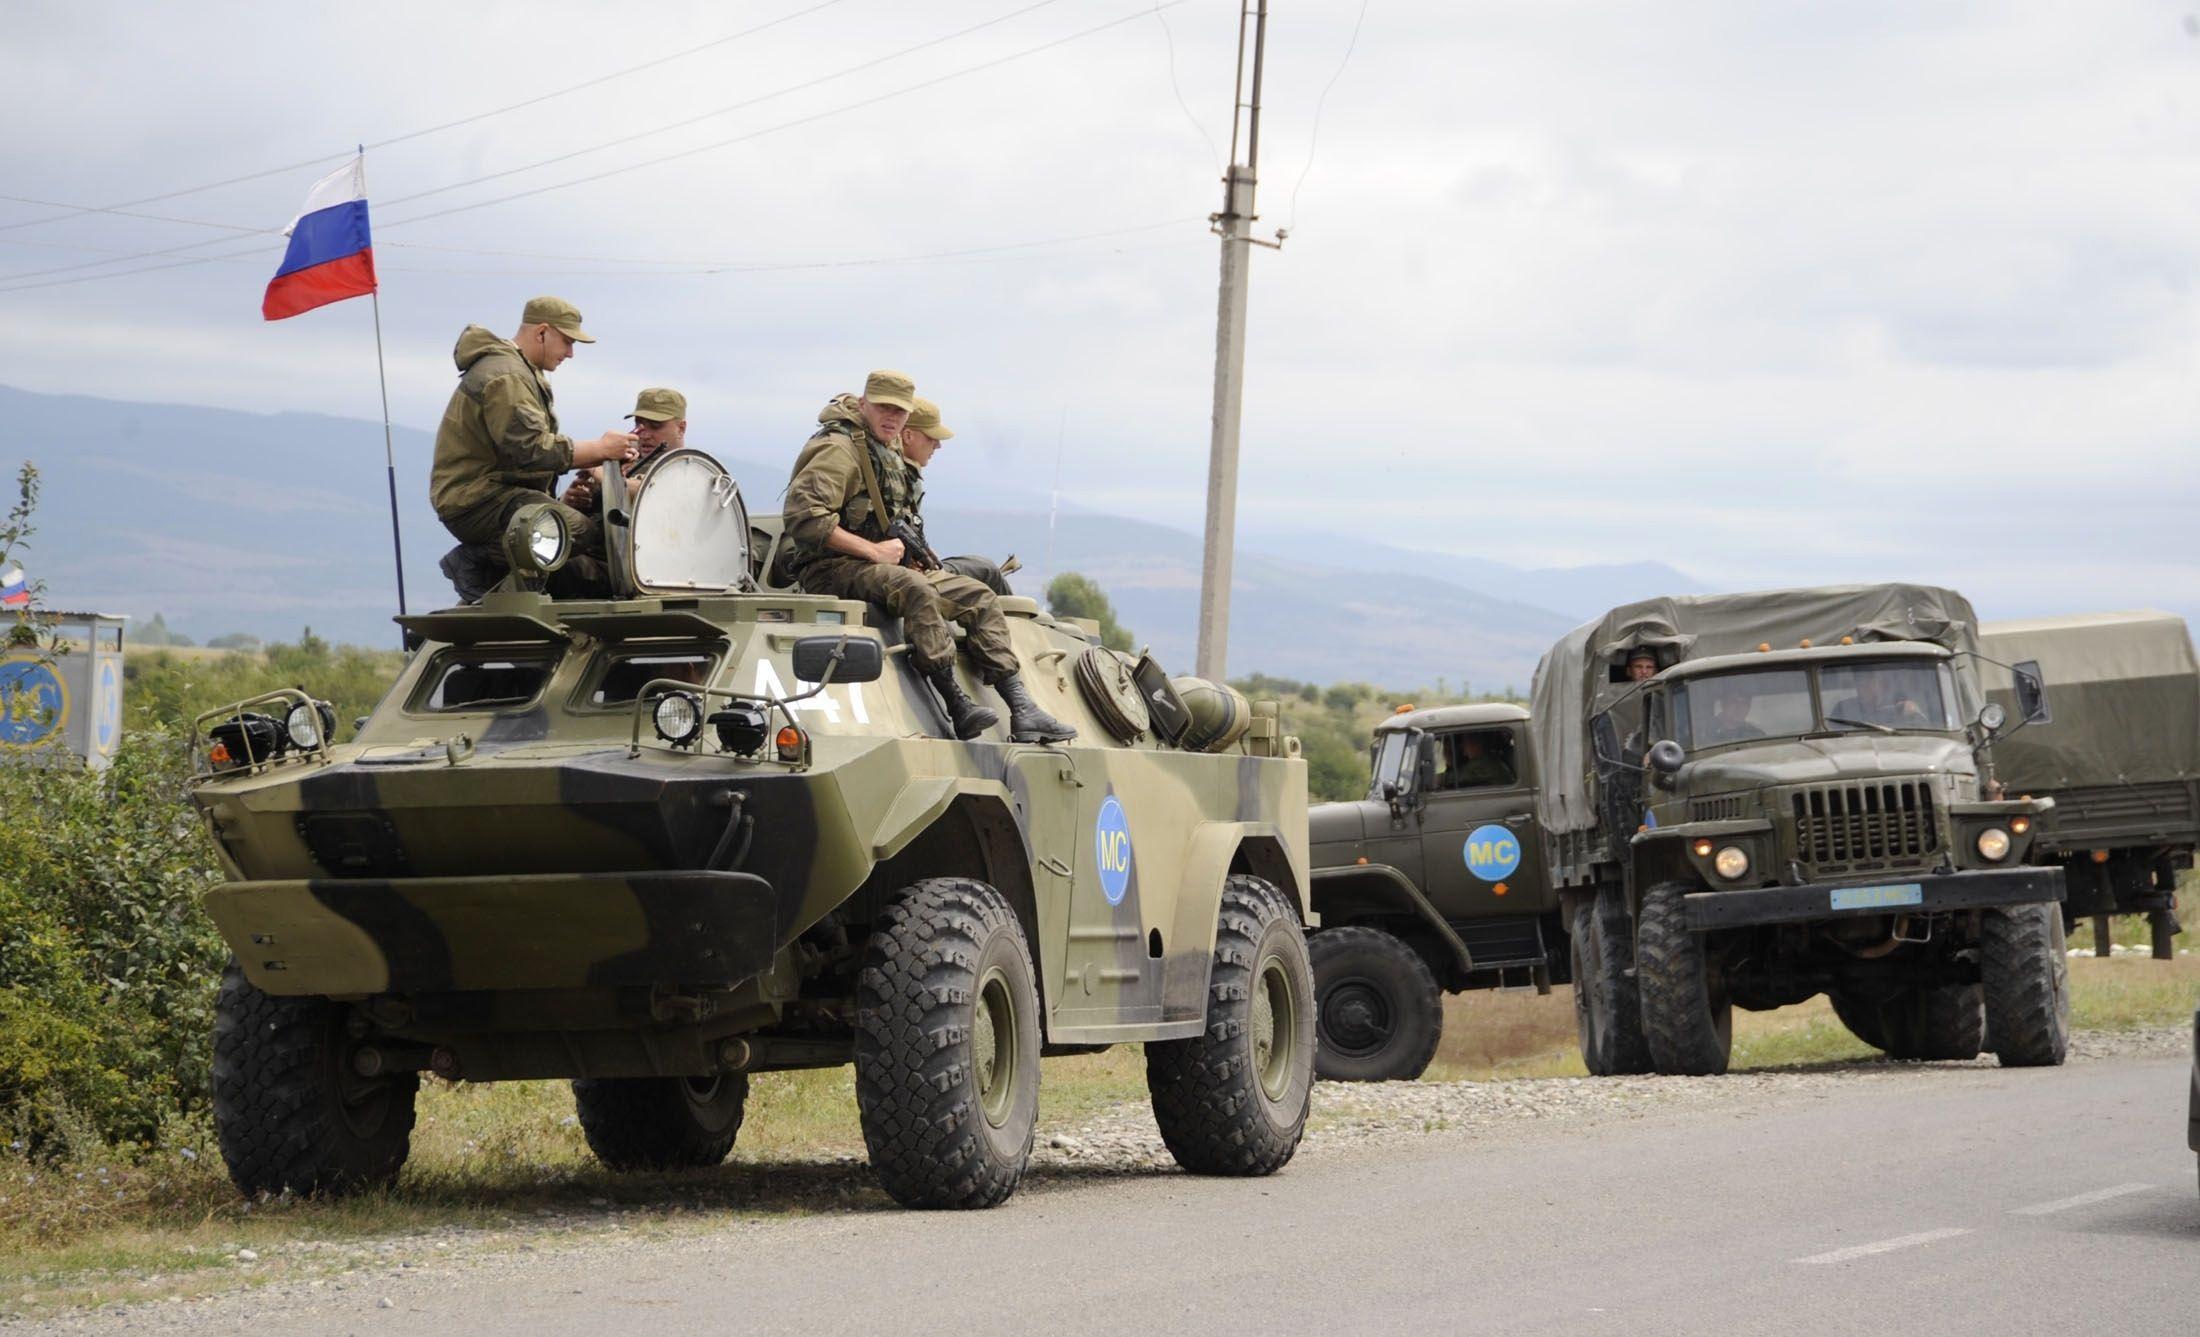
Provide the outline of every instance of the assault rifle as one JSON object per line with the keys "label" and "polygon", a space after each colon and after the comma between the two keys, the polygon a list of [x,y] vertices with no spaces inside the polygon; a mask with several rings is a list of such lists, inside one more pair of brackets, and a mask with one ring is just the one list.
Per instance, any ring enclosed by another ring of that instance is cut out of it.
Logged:
{"label": "assault rifle", "polygon": [[934,571],[942,568],[941,560],[925,539],[921,520],[913,516],[903,516],[892,521],[888,529],[888,538],[902,542],[904,550],[902,565],[918,571]]}

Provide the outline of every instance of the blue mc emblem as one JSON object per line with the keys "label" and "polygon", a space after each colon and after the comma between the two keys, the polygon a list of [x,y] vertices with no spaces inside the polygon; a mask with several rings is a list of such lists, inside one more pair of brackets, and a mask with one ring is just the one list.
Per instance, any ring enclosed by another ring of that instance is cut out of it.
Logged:
{"label": "blue mc emblem", "polygon": [[0,745],[22,747],[39,744],[59,729],[66,712],[68,694],[50,665],[33,660],[21,659],[0,664]]}
{"label": "blue mc emblem", "polygon": [[1133,846],[1124,811],[1118,799],[1110,794],[1101,806],[1096,827],[1096,859],[1104,894],[1111,905],[1120,904],[1128,888],[1133,862]]}
{"label": "blue mc emblem", "polygon": [[1503,825],[1489,824],[1477,828],[1468,835],[1463,852],[1468,871],[1477,878],[1486,882],[1496,882],[1512,875],[1520,867],[1522,852],[1518,837]]}
{"label": "blue mc emblem", "polygon": [[121,720],[121,690],[116,662],[110,658],[101,662],[98,678],[99,699],[95,719],[95,748],[102,754],[110,754],[115,750],[119,735]]}

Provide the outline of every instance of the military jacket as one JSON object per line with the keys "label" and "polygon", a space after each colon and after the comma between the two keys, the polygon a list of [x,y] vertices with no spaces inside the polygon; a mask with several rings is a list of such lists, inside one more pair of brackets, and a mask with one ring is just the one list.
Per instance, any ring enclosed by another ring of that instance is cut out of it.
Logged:
{"label": "military jacket", "polygon": [[560,473],[572,467],[573,442],[559,432],[550,384],[514,344],[479,326],[468,326],[459,337],[453,355],[461,376],[438,429],[431,485],[431,500],[439,515],[447,520],[515,488],[548,492]]}
{"label": "military jacket", "polygon": [[[783,511],[784,531],[794,548],[792,559],[797,566],[827,552],[825,545],[836,525],[872,542],[884,541],[893,519],[918,515],[922,497],[921,477],[906,464],[899,452],[874,440],[863,422],[854,396],[844,395],[829,403],[819,416],[820,428],[803,447],[788,487]],[[868,454],[887,513],[879,516],[866,485],[859,450]]]}

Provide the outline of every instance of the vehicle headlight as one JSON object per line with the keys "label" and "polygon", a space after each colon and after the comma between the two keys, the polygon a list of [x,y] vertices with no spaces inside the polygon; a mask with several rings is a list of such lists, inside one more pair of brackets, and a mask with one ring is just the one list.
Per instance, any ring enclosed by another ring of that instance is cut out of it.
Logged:
{"label": "vehicle headlight", "polygon": [[1739,879],[1750,870],[1750,860],[1747,852],[1739,846],[1729,845],[1718,850],[1713,862],[1715,872],[1722,878],[1729,880]]}
{"label": "vehicle headlight", "polygon": [[570,530],[562,508],[550,503],[536,503],[519,508],[508,523],[503,545],[507,561],[516,572],[532,576],[544,576],[561,569],[570,554],[572,543]]}
{"label": "vehicle headlight", "polygon": [[330,741],[334,730],[333,706],[320,702],[296,704],[285,716],[284,732],[290,746],[301,751],[317,750]]}
{"label": "vehicle headlight", "polygon": [[703,716],[701,702],[689,693],[676,691],[667,694],[658,701],[653,711],[653,725],[659,737],[676,746],[684,746],[694,741],[702,730]]}
{"label": "vehicle headlight", "polygon": [[1979,833],[1975,842],[1978,853],[1988,861],[1998,861],[2006,857],[2011,847],[2011,838],[2007,831],[1997,827],[1990,827]]}

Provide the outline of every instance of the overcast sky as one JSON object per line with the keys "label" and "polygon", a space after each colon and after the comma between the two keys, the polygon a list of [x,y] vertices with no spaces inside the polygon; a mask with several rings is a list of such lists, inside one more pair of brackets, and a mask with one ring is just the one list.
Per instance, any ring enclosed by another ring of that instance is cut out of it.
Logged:
{"label": "overcast sky", "polygon": [[[1254,254],[1241,515],[1268,531],[1295,525],[1533,565],[1655,557],[1717,588],[1901,577],[1957,583],[1991,615],[2155,604],[2200,609],[2193,539],[2200,216],[2200,3],[1603,4],[1369,0],[1349,63],[1357,0],[1276,0],[1261,141],[1261,235],[1289,228],[1284,249]],[[369,146],[546,94],[548,101],[368,151],[393,416],[432,429],[452,384],[451,343],[469,321],[509,333],[529,294],[568,295],[600,339],[556,375],[561,417],[577,436],[609,428],[643,383],[685,389],[696,443],[790,461],[822,401],[880,363],[910,370],[960,433],[932,471],[935,498],[967,474],[1044,495],[1057,477],[1072,503],[1196,526],[1202,510],[1209,419],[1220,154],[1227,151],[1236,0],[1184,0],[1156,16],[1130,0],[788,0],[735,4],[113,5],[15,2],[0,60],[0,193],[108,206]],[[370,307],[353,301],[271,325],[257,315],[282,239],[96,213],[24,228],[55,209],[0,200],[0,381],[34,390],[377,417]],[[280,228],[333,160],[136,208],[228,227]],[[378,491],[381,461],[334,458],[298,442],[312,469]],[[582,88],[581,84],[782,18],[770,29]],[[29,286],[211,255],[224,259],[85,282]],[[427,460],[400,460],[401,486],[426,487]]]}

